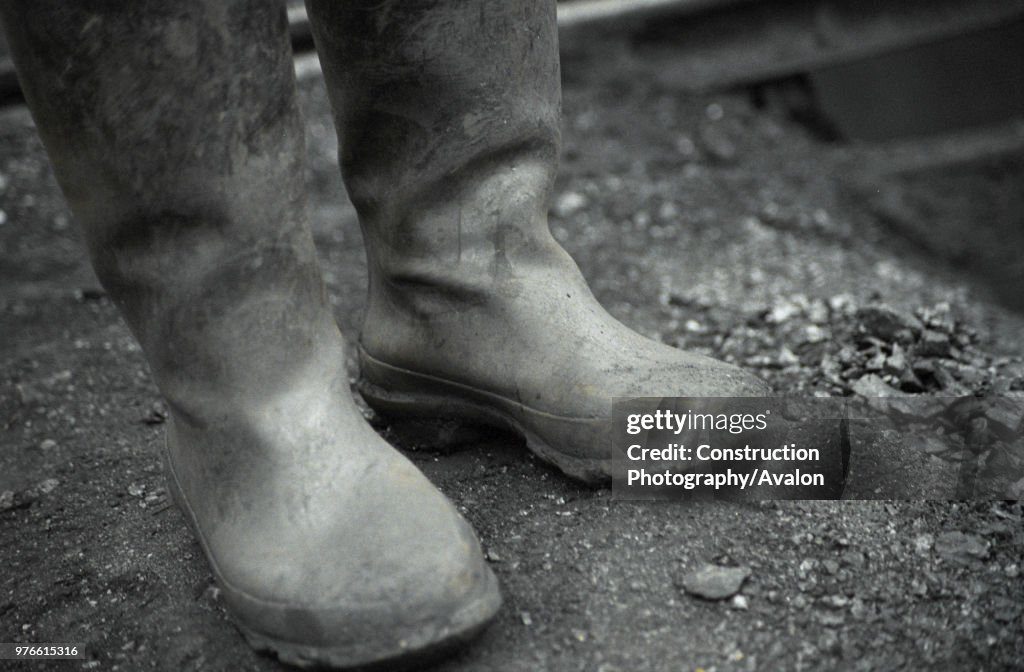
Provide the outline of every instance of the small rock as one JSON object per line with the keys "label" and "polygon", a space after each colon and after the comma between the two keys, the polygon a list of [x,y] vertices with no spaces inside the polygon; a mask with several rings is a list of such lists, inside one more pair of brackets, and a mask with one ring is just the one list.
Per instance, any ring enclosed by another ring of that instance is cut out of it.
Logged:
{"label": "small rock", "polygon": [[867,374],[859,379],[852,387],[854,393],[860,396],[868,398],[877,397],[890,397],[903,396],[903,393],[889,385],[879,376],[875,374]]}
{"label": "small rock", "polygon": [[57,442],[51,439],[44,439],[39,445],[40,449],[47,451],[54,449],[57,445]]}
{"label": "small rock", "polygon": [[988,554],[988,547],[986,542],[978,536],[964,533],[959,531],[951,531],[939,535],[935,542],[935,550],[942,557],[953,560],[963,560],[984,559]]}
{"label": "small rock", "polygon": [[942,390],[951,393],[952,396],[966,396],[966,390],[959,383],[947,367],[935,362],[932,368],[934,378]]}
{"label": "small rock", "polygon": [[909,313],[896,310],[884,304],[878,304],[863,307],[856,311],[856,316],[862,328],[868,333],[880,339],[887,341],[894,341],[901,330],[907,330],[913,335],[920,334],[923,329],[923,324],[916,317]]}
{"label": "small rock", "polygon": [[948,334],[952,334],[955,327],[955,322],[952,316],[950,304],[944,302],[938,304],[932,308],[923,309],[919,313],[925,324],[929,327]]}
{"label": "small rock", "polygon": [[[8,491],[0,492],[0,511],[5,511],[11,509],[22,509],[30,507],[41,496],[40,487],[42,483],[18,492]],[[57,483],[55,479],[51,479],[55,484]]]}
{"label": "small rock", "polygon": [[586,196],[577,192],[570,191],[560,195],[556,200],[554,208],[555,214],[562,218],[566,218],[571,216],[586,207],[588,203]]}
{"label": "small rock", "polygon": [[936,370],[936,366],[933,361],[925,359],[919,359],[914,361],[911,368],[915,375],[925,378],[934,377]]}
{"label": "small rock", "polygon": [[915,549],[918,553],[924,553],[930,551],[934,544],[934,537],[930,534],[925,533],[920,535],[916,538],[914,543]]}
{"label": "small rock", "polygon": [[709,125],[702,128],[699,137],[701,148],[707,156],[715,162],[726,165],[734,163],[737,159],[738,152],[735,144],[718,125]]}
{"label": "small rock", "polygon": [[985,382],[988,377],[985,372],[972,365],[960,364],[955,369],[957,378],[964,384],[973,387],[979,386]]}
{"label": "small rock", "polygon": [[954,447],[949,443],[936,436],[930,435],[918,435],[912,438],[917,448],[930,455],[939,455],[952,449]]}
{"label": "small rock", "polygon": [[[1007,488],[1006,493],[1006,497],[1011,500],[1020,500],[1024,499],[1024,478],[1010,484]],[[2,509],[1,505],[0,509]]]}
{"label": "small rock", "polygon": [[833,313],[846,315],[856,312],[856,301],[850,294],[839,294],[828,299],[828,306]]}
{"label": "small rock", "polygon": [[676,138],[675,145],[676,151],[683,156],[687,158],[692,158],[697,151],[696,145],[691,138],[685,135],[681,135]]}
{"label": "small rock", "polygon": [[530,613],[526,611],[523,611],[519,613],[520,619],[524,626],[531,626],[533,622]]}
{"label": "small rock", "polygon": [[829,336],[828,332],[821,327],[815,324],[810,324],[805,327],[803,331],[801,340],[806,343],[819,343],[828,340]]}
{"label": "small rock", "polygon": [[677,205],[671,201],[666,201],[661,204],[658,211],[658,218],[664,222],[673,222],[678,219],[680,213]]}
{"label": "small rock", "polygon": [[882,371],[886,363],[886,358],[884,354],[879,351],[875,355],[865,362],[864,367],[866,371]]}
{"label": "small rock", "polygon": [[158,401],[153,403],[147,415],[143,418],[142,423],[149,425],[157,425],[162,424],[168,419],[168,413],[161,402]]}
{"label": "small rock", "polygon": [[817,620],[823,625],[827,627],[838,627],[845,624],[845,616],[839,612],[819,612],[817,615]]}
{"label": "small rock", "polygon": [[59,486],[59,480],[55,478],[49,478],[42,481],[36,485],[36,490],[42,494],[49,494]]}
{"label": "small rock", "polygon": [[856,362],[858,353],[848,346],[844,345],[836,355],[837,361],[844,366],[850,365]]}
{"label": "small rock", "polygon": [[750,575],[750,569],[746,567],[726,567],[709,564],[683,577],[683,587],[686,592],[710,600],[721,600],[732,596],[739,591],[743,583]]}
{"label": "small rock", "polygon": [[785,367],[795,365],[800,363],[800,358],[787,347],[783,346],[780,350],[778,357],[778,362],[780,366]]}
{"label": "small rock", "polygon": [[735,594],[730,601],[730,606],[735,609],[740,610],[749,610],[749,603],[746,597],[740,594]]}
{"label": "small rock", "polygon": [[915,339],[915,334],[913,330],[909,329],[901,329],[896,334],[893,340],[900,343],[907,344],[911,344]]}
{"label": "small rock", "polygon": [[892,350],[892,354],[886,359],[883,367],[887,372],[900,375],[907,369],[907,361],[903,350],[898,344],[894,344]]}
{"label": "small rock", "polygon": [[825,606],[832,609],[841,609],[845,607],[849,604],[849,599],[845,595],[838,595],[825,596],[821,598],[820,603]]}
{"label": "small rock", "polygon": [[145,493],[145,486],[133,483],[128,486],[127,490],[128,494],[134,497],[142,497]]}
{"label": "small rock", "polygon": [[1024,363],[1012,363],[1005,366],[1001,373],[1009,382],[1009,389],[1024,390]]}
{"label": "small rock", "polygon": [[773,324],[781,324],[800,314],[801,308],[793,302],[786,300],[782,300],[774,305],[766,316],[766,321]]}
{"label": "small rock", "polygon": [[199,599],[215,604],[219,602],[222,594],[221,589],[216,584],[212,583],[205,587]]}
{"label": "small rock", "polygon": [[974,368],[979,369],[988,369],[992,364],[992,358],[979,352],[972,347],[968,347],[960,353],[960,360]]}
{"label": "small rock", "polygon": [[921,335],[916,347],[917,354],[921,356],[934,357],[948,357],[951,352],[951,344],[947,335],[930,329],[925,329]]}

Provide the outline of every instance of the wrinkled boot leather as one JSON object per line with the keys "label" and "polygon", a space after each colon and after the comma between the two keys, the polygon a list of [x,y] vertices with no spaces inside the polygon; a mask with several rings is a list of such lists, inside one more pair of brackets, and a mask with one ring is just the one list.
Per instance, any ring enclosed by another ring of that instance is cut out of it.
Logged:
{"label": "wrinkled boot leather", "polygon": [[768,390],[761,380],[737,368],[645,339],[613,319],[594,298],[574,262],[550,235],[546,212],[559,152],[560,89],[554,2],[505,3],[501,1],[424,3],[312,2],[309,10],[327,26],[348,26],[345,36],[314,29],[337,118],[342,171],[365,232],[370,270],[369,304],[359,350],[362,395],[377,412],[396,423],[413,419],[449,419],[502,426],[522,434],[531,450],[569,475],[589,482],[610,477],[610,405],[616,396],[760,396]]}
{"label": "wrinkled boot leather", "polygon": [[167,458],[170,489],[199,540],[222,591],[223,605],[252,644],[292,663],[348,667],[379,663],[391,670],[466,639],[488,622],[501,604],[495,581],[466,522],[417,469],[375,434],[355,406],[348,387],[343,343],[328,306],[304,212],[303,130],[295,102],[292,63],[283,8],[272,0],[240,0],[174,5],[150,0],[131,5],[48,2],[0,4],[22,85],[62,187],[84,231],[98,276],[138,339],[170,411]]}

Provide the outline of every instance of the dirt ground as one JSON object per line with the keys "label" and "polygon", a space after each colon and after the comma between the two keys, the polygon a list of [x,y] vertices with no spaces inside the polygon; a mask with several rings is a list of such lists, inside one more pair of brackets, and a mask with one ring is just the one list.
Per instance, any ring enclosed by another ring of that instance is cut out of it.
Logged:
{"label": "dirt ground", "polygon": [[[1010,153],[968,158],[980,135],[863,145],[825,141],[776,97],[740,91],[695,96],[662,89],[641,78],[618,79],[597,63],[565,72],[563,166],[552,208],[552,229],[582,266],[598,297],[616,316],[648,336],[738,362],[763,374],[779,391],[847,395],[887,389],[920,396],[992,391],[1019,398],[1024,378],[1019,272],[1022,156]],[[498,435],[448,455],[401,446],[458,505],[478,532],[507,601],[497,620],[474,645],[436,669],[447,671],[508,671],[1021,669],[1024,664],[1024,509],[1019,501],[909,501],[913,483],[879,501],[723,503],[637,503],[614,501],[609,490],[580,487],[531,457],[514,437]],[[23,666],[27,669],[277,670],[277,661],[251,652],[226,616],[200,550],[166,493],[159,457],[165,414],[140,353],[94,276],[25,109],[0,109],[0,422],[0,642],[80,642],[88,659]],[[339,323],[350,340],[355,338],[365,300],[365,265],[358,226],[336,175],[335,140],[321,80],[311,75],[299,83],[308,126],[312,220]],[[912,343],[900,368],[894,341],[865,336],[868,315],[887,306],[900,319],[913,315],[947,344],[929,353]],[[750,570],[736,598],[709,602],[685,592],[683,579],[706,563]],[[925,452],[899,455],[893,464],[914,465],[909,481],[949,467]],[[1021,129],[1013,125],[984,135],[1020,141]],[[1007,469],[1020,469],[1024,455],[1008,454]]]}

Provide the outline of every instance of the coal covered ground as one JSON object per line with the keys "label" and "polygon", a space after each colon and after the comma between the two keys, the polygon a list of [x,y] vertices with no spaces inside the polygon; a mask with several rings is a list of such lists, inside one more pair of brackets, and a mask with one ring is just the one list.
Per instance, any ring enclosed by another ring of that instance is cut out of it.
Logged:
{"label": "coal covered ground", "polygon": [[[919,169],[934,146],[925,140],[871,145],[824,141],[781,108],[757,105],[746,90],[696,96],[659,88],[641,77],[615,78],[596,63],[565,72],[563,164],[552,204],[552,230],[580,263],[599,299],[619,318],[650,337],[732,361],[762,374],[780,393],[945,396],[987,392],[1017,399],[1024,387],[1023,315],[999,304],[991,280],[966,271],[961,248],[1020,215],[1021,157],[1004,155]],[[506,604],[490,630],[437,670],[790,670],[1019,669],[1024,663],[1024,527],[1019,482],[1007,477],[1002,494],[968,502],[915,498],[914,484],[954,468],[945,455],[922,450],[864,456],[907,488],[883,490],[884,501],[720,503],[647,503],[614,501],[609,490],[581,487],[532,457],[515,438],[498,434],[444,455],[404,442],[401,448],[452,498],[473,524],[502,586]],[[33,665],[30,669],[275,670],[279,663],[251,651],[226,616],[201,552],[166,493],[160,459],[165,413],[137,346],[89,269],[84,249],[25,109],[0,110],[0,325],[0,641],[82,643],[86,660]],[[338,320],[350,343],[356,336],[365,300],[365,264],[358,225],[337,176],[335,139],[322,81],[313,75],[299,82],[307,122],[312,222]],[[1023,456],[1018,441],[982,457],[982,466],[1017,475]],[[697,570],[711,565],[724,599],[705,599]],[[997,240],[973,260],[998,257]]]}

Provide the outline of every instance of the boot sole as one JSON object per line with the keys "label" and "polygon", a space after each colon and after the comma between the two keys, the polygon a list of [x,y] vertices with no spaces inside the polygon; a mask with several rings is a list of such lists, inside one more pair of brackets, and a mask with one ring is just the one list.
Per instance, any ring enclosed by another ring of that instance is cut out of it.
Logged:
{"label": "boot sole", "polygon": [[[572,478],[591,484],[607,483],[611,479],[612,458],[586,458],[568,454],[552,446],[528,426],[562,425],[576,428],[576,435],[596,433],[610,438],[607,420],[603,418],[576,418],[559,416],[534,409],[520,402],[456,382],[413,371],[382,362],[366,352],[360,343],[358,350],[362,374],[356,388],[370,407],[388,422],[393,431],[417,444],[440,447],[461,443],[482,436],[478,428],[495,428],[516,434],[525,440],[527,448],[541,459],[553,465]],[[370,382],[367,372],[375,378],[378,382]]]}
{"label": "boot sole", "polygon": [[[487,568],[483,583],[477,588],[478,597],[445,617],[428,620],[403,632],[375,642],[363,639],[330,646],[316,646],[289,641],[263,633],[231,617],[232,622],[254,650],[275,655],[281,662],[302,668],[327,668],[349,670],[384,670],[400,672],[435,662],[445,657],[474,639],[490,624],[502,604],[496,576]],[[233,588],[221,575],[195,519],[195,515],[185,498],[170,460],[169,448],[165,437],[165,467],[169,491],[206,556],[215,579],[225,594],[232,593],[248,601],[260,599]]]}
{"label": "boot sole", "polygon": [[[258,652],[272,654],[282,662],[301,668],[327,668],[354,671],[386,671],[402,672],[427,666],[446,658],[478,637],[490,623],[501,604],[499,599],[495,608],[487,604],[490,600],[483,599],[474,604],[468,605],[454,615],[450,622],[440,627],[434,626],[409,634],[405,641],[429,641],[409,647],[396,646],[392,641],[377,644],[361,642],[333,647],[318,647],[294,643],[271,637],[233,621],[250,646]],[[491,577],[484,590],[497,592],[497,582]]]}

